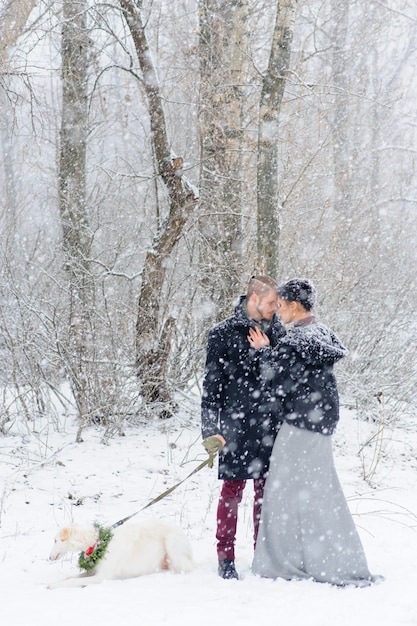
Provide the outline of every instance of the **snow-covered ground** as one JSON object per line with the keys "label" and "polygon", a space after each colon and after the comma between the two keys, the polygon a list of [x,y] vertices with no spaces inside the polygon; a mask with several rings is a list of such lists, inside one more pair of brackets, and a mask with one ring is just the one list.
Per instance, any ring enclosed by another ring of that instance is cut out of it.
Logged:
{"label": "snow-covered ground", "polygon": [[[53,425],[34,423],[0,439],[0,615],[3,626],[56,626],[100,624],[193,626],[211,624],[310,626],[400,626],[417,625],[417,435],[414,424],[399,421],[394,429],[384,428],[382,445],[366,448],[364,457],[358,456],[358,449],[375,431],[375,425],[361,422],[345,407],[334,441],[334,453],[339,475],[365,547],[371,572],[385,576],[385,582],[369,588],[335,588],[326,584],[259,579],[251,574],[252,546],[251,506],[252,486],[248,484],[240,513],[236,560],[241,581],[224,581],[217,577],[215,545],[215,514],[219,488],[215,470],[205,468],[193,476],[166,498],[133,518],[132,522],[144,516],[173,519],[185,529],[192,541],[196,565],[195,572],[177,575],[166,572],[126,581],[107,581],[99,585],[78,589],[47,590],[49,583],[78,572],[76,555],[63,561],[49,562],[48,557],[57,529],[68,522],[100,522],[107,526],[140,509],[156,496],[185,477],[206,457],[200,442],[198,400],[193,406],[183,409],[178,417],[167,421],[149,422],[138,428],[126,427],[126,436],[112,438],[106,446],[101,441],[103,430],[93,429],[84,432],[84,444],[75,444],[76,424],[69,419]],[[372,485],[363,479],[364,471],[372,475]]]}

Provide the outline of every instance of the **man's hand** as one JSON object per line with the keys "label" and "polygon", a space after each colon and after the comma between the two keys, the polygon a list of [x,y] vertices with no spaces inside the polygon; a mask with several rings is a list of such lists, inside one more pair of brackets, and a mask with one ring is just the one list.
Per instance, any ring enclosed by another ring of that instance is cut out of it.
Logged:
{"label": "man's hand", "polygon": [[214,460],[215,455],[223,448],[226,443],[225,439],[220,435],[214,435],[209,437],[208,437],[202,441],[202,444],[208,453],[209,455],[209,460],[208,467],[212,468]]}

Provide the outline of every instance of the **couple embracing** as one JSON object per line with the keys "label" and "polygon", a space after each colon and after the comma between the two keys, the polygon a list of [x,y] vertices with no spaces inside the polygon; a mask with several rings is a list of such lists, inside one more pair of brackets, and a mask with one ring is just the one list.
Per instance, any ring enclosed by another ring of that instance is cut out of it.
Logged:
{"label": "couple embracing", "polygon": [[209,453],[219,452],[219,479],[223,480],[217,511],[217,528],[216,533],[219,576],[226,579],[238,579],[234,553],[239,505],[248,479],[252,479],[254,488],[253,518],[255,551],[252,572],[266,578],[309,579],[339,585],[368,586],[377,580],[369,571],[364,551],[335,470],[332,451],[332,436],[339,418],[339,400],[332,365],[348,353],[332,330],[317,322],[312,312],[315,302],[315,289],[308,279],[293,279],[279,286],[271,277],[259,275],[251,278],[245,295],[240,297],[233,316],[216,325],[209,333],[201,410],[203,444]]}

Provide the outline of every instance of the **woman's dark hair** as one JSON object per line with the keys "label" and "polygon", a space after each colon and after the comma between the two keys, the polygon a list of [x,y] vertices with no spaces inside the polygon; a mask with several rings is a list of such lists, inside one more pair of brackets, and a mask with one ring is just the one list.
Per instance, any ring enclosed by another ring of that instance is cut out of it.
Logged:
{"label": "woman's dark hair", "polygon": [[312,282],[307,279],[300,279],[295,278],[277,286],[277,293],[283,300],[299,302],[307,311],[310,311],[314,306],[316,298],[316,291]]}

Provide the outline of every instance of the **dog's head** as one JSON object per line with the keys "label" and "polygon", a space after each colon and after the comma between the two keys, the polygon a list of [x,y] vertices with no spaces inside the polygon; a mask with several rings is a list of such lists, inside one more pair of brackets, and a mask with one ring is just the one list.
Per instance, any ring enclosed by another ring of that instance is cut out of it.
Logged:
{"label": "dog's head", "polygon": [[59,531],[55,538],[53,547],[50,556],[50,560],[56,560],[62,557],[69,552],[74,552],[85,551],[91,546],[95,544],[98,538],[98,530],[93,526],[82,526],[75,524],[63,528]]}

